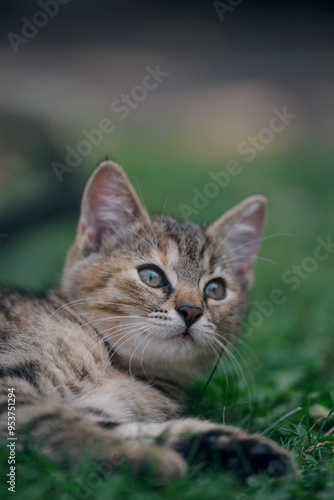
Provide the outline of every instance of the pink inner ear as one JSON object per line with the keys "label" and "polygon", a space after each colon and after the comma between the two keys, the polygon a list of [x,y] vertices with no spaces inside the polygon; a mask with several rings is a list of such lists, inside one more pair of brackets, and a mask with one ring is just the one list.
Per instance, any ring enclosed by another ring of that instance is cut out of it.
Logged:
{"label": "pink inner ear", "polygon": [[237,270],[238,274],[245,274],[253,264],[259,244],[259,240],[261,236],[265,217],[265,206],[255,202],[245,209],[238,221],[235,222],[230,228],[225,238],[232,258],[230,260],[233,264],[237,266]]}
{"label": "pink inner ear", "polygon": [[129,187],[126,183],[127,179],[118,172],[110,168],[102,168],[92,179],[87,186],[82,203],[82,208],[79,227],[79,234],[85,241],[95,245],[100,243],[105,233],[117,235],[123,232],[127,225],[136,220],[136,214],[138,215],[139,208]]}

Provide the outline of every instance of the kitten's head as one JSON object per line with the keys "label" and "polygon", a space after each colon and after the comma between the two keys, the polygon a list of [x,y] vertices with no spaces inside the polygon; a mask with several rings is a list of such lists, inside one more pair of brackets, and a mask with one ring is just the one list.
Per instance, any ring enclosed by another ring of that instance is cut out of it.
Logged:
{"label": "kitten's head", "polygon": [[225,214],[207,228],[188,222],[179,222],[171,218],[149,217],[122,169],[114,162],[104,162],[95,171],[88,182],[83,197],[76,241],[69,253],[64,273],[62,287],[67,296],[95,327],[124,363],[133,372],[144,369],[146,373],[158,374],[177,379],[201,369],[216,359],[221,349],[229,349],[246,310],[247,293],[252,281],[252,266],[265,219],[266,199],[262,196],[251,196]]}

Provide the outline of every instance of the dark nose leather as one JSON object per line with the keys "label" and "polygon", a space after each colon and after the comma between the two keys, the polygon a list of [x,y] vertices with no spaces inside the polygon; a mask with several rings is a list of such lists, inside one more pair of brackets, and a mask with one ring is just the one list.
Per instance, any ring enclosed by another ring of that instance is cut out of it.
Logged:
{"label": "dark nose leather", "polygon": [[188,305],[186,304],[179,307],[176,307],[177,312],[183,317],[187,328],[188,328],[192,325],[202,316],[203,312],[203,310],[199,307]]}

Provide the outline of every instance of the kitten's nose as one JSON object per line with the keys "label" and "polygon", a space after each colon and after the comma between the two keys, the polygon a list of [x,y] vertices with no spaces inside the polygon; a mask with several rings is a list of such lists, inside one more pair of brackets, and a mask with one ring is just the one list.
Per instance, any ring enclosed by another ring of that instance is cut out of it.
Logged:
{"label": "kitten's nose", "polygon": [[203,310],[199,307],[188,305],[186,304],[179,307],[176,307],[177,312],[182,316],[183,316],[187,329],[188,328],[192,325],[202,316],[203,312]]}

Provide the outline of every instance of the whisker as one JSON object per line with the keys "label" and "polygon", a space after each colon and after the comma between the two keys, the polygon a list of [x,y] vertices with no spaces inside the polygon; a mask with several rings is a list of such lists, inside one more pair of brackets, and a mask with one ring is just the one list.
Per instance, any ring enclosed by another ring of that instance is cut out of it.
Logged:
{"label": "whisker", "polygon": [[[104,375],[108,365],[111,364],[112,359],[113,357],[122,346],[123,345],[130,340],[141,334],[141,330],[146,330],[144,329],[148,326],[142,326],[137,328],[126,333],[116,334],[112,336],[112,337],[121,335],[122,337],[112,345],[111,346],[111,356],[109,355],[105,364],[104,365]],[[118,346],[117,347],[118,342],[123,340],[123,339],[127,337],[129,337],[128,339],[123,342]],[[107,334],[104,339],[104,341],[108,341],[111,336]],[[116,346],[117,346],[116,350],[114,350],[115,345]],[[140,333],[135,333],[138,332]]]}
{"label": "whisker", "polygon": [[48,321],[58,312],[65,308],[70,306],[71,305],[75,303],[81,302],[87,300],[87,298],[83,298],[65,304],[61,306],[52,313],[47,320]]}
{"label": "whisker", "polygon": [[225,351],[227,355],[230,359],[232,363],[240,374],[241,377],[247,388],[247,392],[249,393],[249,398],[250,396],[249,386],[244,374],[242,367],[239,362],[229,348],[225,345],[219,340],[215,337],[211,338],[219,347]]}
{"label": "whisker", "polygon": [[221,359],[222,354],[222,350],[224,353],[224,350],[220,349],[215,345],[209,345],[217,356],[217,361],[219,358],[219,366],[221,366],[225,377],[227,389],[227,391],[231,393],[230,383],[229,380],[225,367],[224,363],[222,363],[220,357]]}
{"label": "whisker", "polygon": [[[115,343],[115,347],[116,345],[117,347],[115,351],[114,350],[112,356],[108,358],[108,362],[111,362],[112,357],[116,354],[119,349],[127,342],[133,338],[133,336],[131,337],[118,346],[117,345],[118,342]],[[123,340],[125,337],[134,333],[141,329],[146,330],[144,329],[149,327],[146,325],[136,329],[135,331],[131,331],[129,332],[124,335],[123,336],[121,340]],[[137,336],[141,334],[142,332],[140,331],[138,335],[138,333],[134,336]],[[108,337],[106,337],[106,339],[107,341]]]}
{"label": "whisker", "polygon": [[148,343],[144,349],[142,353],[141,360],[141,366],[143,370],[145,376],[147,377],[147,375],[145,369],[143,365],[143,360],[144,354],[148,346],[160,332],[158,331],[149,339]]}
{"label": "whisker", "polygon": [[152,330],[152,327],[145,331],[145,335],[144,339],[140,342],[134,350],[130,358],[129,363],[129,371],[131,378],[132,376],[132,360],[135,353],[142,343],[147,339],[146,335]]}
{"label": "whisker", "polygon": [[[267,258],[260,256],[254,256],[253,259],[256,260],[261,260],[266,261],[278,266],[280,265],[282,265],[277,262]],[[240,257],[235,257],[237,258],[226,260],[228,261],[224,261],[224,264],[229,264],[237,261],[240,260]]]}
{"label": "whisker", "polygon": [[137,306],[119,302],[113,302],[96,300],[92,300],[91,296],[86,298],[79,299],[65,304],[64,304],[52,313],[47,320],[48,322],[52,317],[52,316],[64,309],[70,307],[72,306],[70,305],[76,304],[80,302],[84,302],[87,304],[92,304],[97,305],[99,304],[116,305],[118,306],[121,305],[124,307],[129,307],[134,308]]}
{"label": "whisker", "polygon": [[237,335],[234,340],[238,343],[242,345],[241,346],[245,348],[253,358],[256,363],[259,363],[259,359],[255,352],[239,337]]}
{"label": "whisker", "polygon": [[234,247],[234,251],[240,248],[242,248],[249,245],[254,243],[259,242],[277,237],[285,236],[288,237],[292,237],[295,235],[288,233],[276,233],[271,235],[270,235],[254,239],[247,242]]}
{"label": "whisker", "polygon": [[[135,326],[140,325],[144,322],[138,322],[134,323],[128,324],[123,324],[112,327],[100,332],[99,331],[94,335],[87,340],[77,348],[73,355],[75,355],[78,350],[86,344],[91,341],[96,337],[101,337],[101,334],[102,338],[98,340],[92,348],[86,353],[84,358],[83,359],[84,362],[85,357],[98,345],[103,343],[105,340],[107,336],[102,334],[104,334],[106,332],[110,332],[115,329],[120,328],[119,332],[120,331],[124,328],[125,329],[129,327],[130,326]],[[115,336],[119,335],[121,333],[116,333]]]}
{"label": "whisker", "polygon": [[61,354],[64,344],[69,338],[71,336],[77,331],[86,326],[90,325],[94,328],[96,324],[98,324],[104,321],[108,321],[116,319],[136,319],[145,318],[142,316],[134,315],[136,316],[110,316],[95,320],[92,320],[83,324],[76,328],[72,331],[70,333],[67,337],[65,337],[61,346],[61,350],[60,352]]}
{"label": "whisker", "polygon": [[216,337],[212,337],[212,341],[216,343],[218,347],[219,347],[225,351],[227,355],[230,359],[233,365],[238,369],[240,373],[243,373],[243,370],[240,364],[226,344],[227,343],[225,339],[224,342],[224,344],[217,338]]}
{"label": "whisker", "polygon": [[236,373],[238,373],[238,371],[235,366],[234,362],[230,357],[228,351],[225,350],[227,349],[219,349],[218,344],[214,346],[211,347],[216,350],[217,357],[218,359],[220,355],[219,364],[222,367],[226,382],[227,386],[227,390],[231,395],[233,398],[235,394],[235,390],[233,385],[233,392],[231,389],[229,378],[229,377],[225,369],[225,365],[222,359],[221,358],[221,352],[223,351],[227,356],[227,358],[231,364]]}
{"label": "whisker", "polygon": [[[85,343],[86,343],[91,340],[97,336],[102,337],[97,341],[94,344],[86,353],[83,359],[82,364],[86,357],[93,349],[99,345],[102,345],[106,338],[108,338],[108,335],[101,335],[107,332],[109,332],[114,329],[119,328],[118,332],[120,332],[125,329],[126,329],[131,325],[118,325],[115,327],[109,328],[101,332],[97,332],[94,336],[88,339]],[[78,350],[81,346],[79,346],[75,352],[79,351]],[[141,323],[136,323],[136,325],[139,324],[143,324]],[[120,334],[115,334],[117,335],[121,334],[119,333]]]}
{"label": "whisker", "polygon": [[251,379],[252,380],[253,380],[253,376],[251,371],[249,368],[247,363],[245,359],[241,353],[235,346],[231,341],[226,340],[226,344],[233,348],[233,352],[237,354],[239,357],[244,366],[247,371],[248,374]]}

